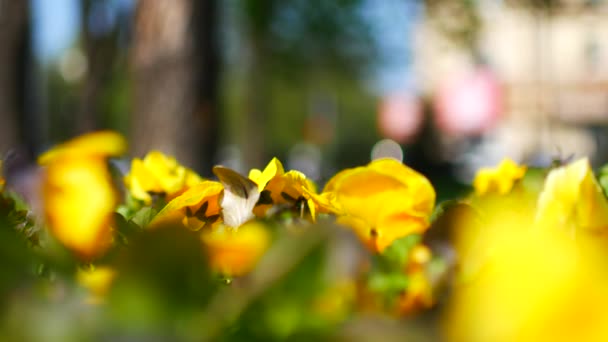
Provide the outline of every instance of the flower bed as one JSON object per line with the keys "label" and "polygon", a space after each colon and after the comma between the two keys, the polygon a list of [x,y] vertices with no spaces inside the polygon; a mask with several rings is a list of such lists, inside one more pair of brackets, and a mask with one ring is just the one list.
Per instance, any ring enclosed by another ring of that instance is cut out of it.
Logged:
{"label": "flower bed", "polygon": [[[41,156],[43,212],[34,214],[15,194],[3,189],[0,206],[1,252],[4,258],[0,284],[2,335],[21,340],[140,339],[182,340],[383,339],[477,341],[608,340],[608,281],[607,252],[608,202],[586,158],[541,169],[528,168],[505,159],[498,167],[478,170],[471,195],[436,205],[434,188],[423,175],[393,159],[382,159],[337,173],[321,189],[298,170],[285,170],[279,159],[272,159],[263,170],[252,169],[247,176],[219,165],[213,168],[216,179],[205,179],[157,150],[132,161],[129,172],[122,176],[107,160],[124,154],[127,144],[121,136],[109,131],[86,134],[53,148]],[[0,177],[0,189],[8,187]],[[38,328],[25,329],[23,322]]]}

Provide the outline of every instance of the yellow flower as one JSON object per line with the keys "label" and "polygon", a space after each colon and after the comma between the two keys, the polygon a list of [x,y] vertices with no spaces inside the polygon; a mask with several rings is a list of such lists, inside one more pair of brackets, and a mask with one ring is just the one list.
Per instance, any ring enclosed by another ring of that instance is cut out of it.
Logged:
{"label": "yellow flower", "polygon": [[215,224],[221,222],[220,215],[221,210],[219,200],[224,188],[219,182],[211,181],[203,181],[195,185],[182,194],[176,197],[167,204],[156,216],[151,223],[152,226],[166,225],[171,224],[181,224],[186,227],[193,230],[198,230],[206,226],[210,227]]}
{"label": "yellow flower", "polygon": [[313,221],[315,221],[318,212],[328,213],[329,212],[335,212],[339,210],[332,195],[317,195],[315,184],[311,181],[301,172],[294,170],[285,172],[282,164],[277,158],[273,158],[263,171],[256,169],[252,169],[249,174],[249,178],[257,184],[262,195],[263,204],[261,203],[254,208],[254,213],[259,217],[263,217],[272,206],[283,206],[300,210],[301,216],[303,216],[307,208]]}
{"label": "yellow flower", "polygon": [[255,221],[250,221],[240,226],[238,229],[225,226],[220,226],[215,228],[203,230],[201,235],[202,241],[206,248],[211,268],[217,272],[230,276],[238,276],[243,275],[252,270],[269,246],[271,239],[270,234],[262,223]]}
{"label": "yellow flower", "polygon": [[483,168],[479,169],[473,182],[475,193],[479,196],[487,194],[496,193],[500,195],[504,195],[510,192],[514,184],[525,175],[526,170],[526,166],[519,166],[514,162],[507,158],[502,161],[496,168]]}
{"label": "yellow flower", "polygon": [[104,252],[111,242],[111,233],[112,215],[117,201],[117,197],[107,165],[106,157],[122,154],[126,148],[126,143],[120,135],[112,132],[98,132],[84,135],[56,147],[40,156],[39,163],[47,166],[43,182],[43,191],[45,215],[52,233],[58,240],[81,257],[86,259],[95,257]]}
{"label": "yellow flower", "polygon": [[[454,229],[456,236],[455,250],[459,263],[451,297],[447,305],[444,330],[448,341],[608,341],[608,294],[605,290],[608,285],[607,256],[605,246],[598,246],[593,239],[572,239],[569,232],[552,226],[539,226],[534,224],[533,205],[521,205],[505,210],[505,203],[500,201],[489,204],[481,203],[484,209],[482,222],[466,218]],[[515,202],[509,201],[505,202],[513,206]],[[471,231],[470,226],[478,226]]]}
{"label": "yellow flower", "polygon": [[100,131],[82,135],[59,145],[44,153],[38,159],[38,163],[42,165],[46,165],[58,160],[68,158],[79,158],[83,156],[92,157],[97,157],[103,159],[110,156],[117,156],[123,154],[126,150],[127,146],[127,142],[121,135],[111,131]]}
{"label": "yellow flower", "polygon": [[338,222],[353,228],[359,237],[372,251],[381,252],[395,240],[413,233],[423,233],[429,225],[429,218],[433,211],[435,199],[435,192],[429,181],[422,175],[399,162],[391,159],[380,159],[372,162],[367,166],[344,170],[335,175],[327,184],[322,194],[332,193],[340,207],[341,213],[338,217]]}
{"label": "yellow flower", "polygon": [[85,270],[79,269],[77,275],[76,275],[78,283],[89,291],[89,295],[86,301],[90,304],[98,304],[103,303],[112,283],[116,276],[115,270],[110,267],[104,266],[100,266],[90,270]]}
{"label": "yellow flower", "polygon": [[164,194],[170,199],[194,185],[203,181],[195,172],[181,165],[173,158],[165,155],[158,151],[151,151],[143,159],[133,158],[130,172],[124,178],[125,184],[133,196],[138,199],[143,201],[148,205],[151,201],[151,193]]}
{"label": "yellow flower", "polygon": [[594,176],[588,160],[584,158],[568,165],[553,169],[548,175],[542,192],[539,198],[536,220],[542,225],[553,229],[557,227],[568,228],[569,231],[574,232],[579,228],[585,231],[598,231],[608,228],[608,202]]}
{"label": "yellow flower", "polygon": [[406,272],[409,280],[407,290],[400,296],[398,304],[398,310],[400,314],[410,314],[421,308],[429,308],[434,304],[434,300],[432,290],[432,286],[426,269],[428,264],[431,260],[432,256],[429,248],[420,243],[411,250]]}

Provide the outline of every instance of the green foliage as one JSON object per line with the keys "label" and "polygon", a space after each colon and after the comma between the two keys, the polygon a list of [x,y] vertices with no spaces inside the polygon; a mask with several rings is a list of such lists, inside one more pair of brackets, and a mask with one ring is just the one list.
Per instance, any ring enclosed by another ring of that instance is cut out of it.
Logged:
{"label": "green foliage", "polygon": [[604,195],[608,197],[608,165],[604,165],[599,171],[598,174],[598,178],[601,188],[603,189]]}
{"label": "green foliage", "polygon": [[264,50],[264,54],[273,65],[274,70],[292,76],[307,72],[303,66],[333,70],[348,73],[365,72],[365,68],[374,58],[374,44],[369,26],[363,15],[363,1],[357,0],[326,1],[320,0],[293,0],[281,1],[273,0],[263,1],[248,0],[239,2],[238,9],[243,14],[248,31],[258,48]]}
{"label": "green foliage", "polygon": [[118,333],[125,336],[135,333],[162,334],[173,331],[186,317],[201,309],[213,293],[219,282],[215,281],[207,267],[202,247],[196,234],[176,227],[160,227],[153,230],[148,230],[132,238],[128,249],[123,249],[109,261],[121,276],[117,280],[108,297],[108,319],[110,324],[115,326]]}
{"label": "green foliage", "polygon": [[0,260],[3,260],[0,264],[0,318],[2,318],[5,310],[15,292],[33,285],[40,264],[37,257],[32,248],[38,246],[39,240],[37,231],[28,215],[27,211],[18,208],[14,195],[4,193],[0,193]]}
{"label": "green foliage", "polygon": [[262,295],[251,303],[234,325],[234,330],[228,330],[228,339],[237,341],[250,336],[260,340],[282,340],[304,335],[319,333],[319,329],[323,328],[313,310],[315,298],[323,291],[324,283],[323,272],[327,256],[324,246],[320,245],[312,249],[299,260],[296,265],[292,268],[282,277],[265,289]]}
{"label": "green foliage", "polygon": [[396,240],[380,254],[373,256],[372,268],[368,276],[368,285],[371,291],[377,292],[383,296],[386,307],[391,307],[398,296],[404,292],[407,288],[409,283],[405,270],[408,263],[411,250],[421,241],[421,236],[417,234],[413,234]]}
{"label": "green foliage", "polygon": [[39,231],[39,227],[35,226],[34,222],[22,199],[14,193],[10,192],[6,192],[4,193],[0,193],[0,217],[4,219],[4,224],[8,227],[12,228],[21,238],[26,240],[31,247],[39,246],[40,240]]}

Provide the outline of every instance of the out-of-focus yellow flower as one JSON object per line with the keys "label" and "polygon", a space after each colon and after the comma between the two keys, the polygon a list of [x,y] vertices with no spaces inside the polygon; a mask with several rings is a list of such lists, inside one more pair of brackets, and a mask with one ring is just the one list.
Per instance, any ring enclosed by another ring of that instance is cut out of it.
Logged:
{"label": "out-of-focus yellow flower", "polygon": [[169,202],[156,216],[151,223],[152,226],[166,225],[171,224],[182,224],[186,227],[193,230],[198,230],[206,226],[210,227],[213,225],[221,222],[220,215],[221,210],[219,202],[221,194],[224,188],[219,182],[211,181],[202,181],[189,189]]}
{"label": "out-of-focus yellow flower", "polygon": [[608,285],[608,253],[592,239],[573,239],[569,232],[554,225],[545,226],[542,222],[534,222],[534,206],[523,200],[518,208],[515,200],[480,202],[482,220],[477,221],[465,216],[455,229],[456,236],[455,245],[459,268],[446,314],[446,336],[448,341],[603,341],[608,340],[608,294],[605,290]]}
{"label": "out-of-focus yellow flower", "polygon": [[205,245],[211,268],[217,272],[229,276],[238,276],[243,275],[252,270],[269,246],[271,239],[270,234],[262,223],[255,221],[250,221],[240,226],[238,229],[225,226],[221,226],[210,229],[203,230],[201,236],[204,245]]}
{"label": "out-of-focus yellow flower", "polygon": [[429,227],[429,219],[434,207],[435,197],[435,192],[431,184],[424,176],[395,160],[391,159],[380,159],[372,162],[367,166],[344,170],[334,176],[327,184],[323,193],[332,193],[340,207],[341,213],[338,217],[338,222],[352,227],[359,237],[372,251],[381,252],[395,240],[413,233],[422,233]]}
{"label": "out-of-focus yellow flower", "polygon": [[79,158],[84,156],[93,157],[106,158],[110,156],[118,156],[123,154],[126,150],[127,146],[127,142],[121,135],[111,131],[100,131],[82,135],[66,142],[56,146],[43,154],[38,159],[38,163],[42,165],[47,165],[61,159],[70,158]]}
{"label": "out-of-focus yellow flower", "polygon": [[398,310],[400,314],[407,314],[412,313],[419,309],[429,308],[434,304],[433,289],[427,273],[427,265],[431,260],[432,254],[429,248],[421,244],[413,248],[410,252],[409,260],[406,271],[409,280],[407,290],[399,297]]}
{"label": "out-of-focus yellow flower", "polygon": [[158,151],[151,151],[143,159],[133,158],[130,172],[124,178],[125,184],[133,196],[138,199],[143,201],[148,205],[151,201],[151,193],[163,194],[170,199],[181,193],[190,187],[202,181],[202,179],[193,171],[179,164],[175,158],[169,157]]}
{"label": "out-of-focus yellow flower", "polygon": [[536,220],[542,225],[552,229],[564,228],[574,233],[579,228],[585,231],[599,231],[608,228],[608,202],[594,176],[588,160],[584,158],[570,164],[552,170],[547,177],[544,188],[539,198]]}
{"label": "out-of-focus yellow flower", "polygon": [[263,171],[256,169],[252,169],[249,174],[249,178],[257,184],[262,195],[267,194],[262,199],[270,203],[261,203],[254,208],[254,212],[256,216],[261,217],[265,215],[267,210],[274,206],[282,206],[293,207],[300,206],[303,215],[305,207],[309,210],[312,220],[316,220],[317,213],[321,212],[324,213],[339,211],[334,196],[328,194],[323,196],[316,193],[316,185],[302,173],[295,170],[285,172],[282,164],[277,158],[273,158]]}
{"label": "out-of-focus yellow flower", "polygon": [[111,241],[111,233],[112,215],[117,201],[117,197],[107,165],[106,157],[122,154],[126,148],[126,143],[120,135],[112,132],[98,132],[84,135],[58,146],[43,154],[39,159],[39,163],[47,167],[43,182],[43,191],[45,215],[52,233],[59,241],[85,259],[92,258],[102,253],[109,245]]}
{"label": "out-of-focus yellow flower", "polygon": [[475,192],[478,196],[495,193],[500,195],[504,195],[510,192],[515,182],[521,179],[525,174],[527,167],[517,165],[513,160],[506,158],[496,168],[483,168],[479,169],[474,179],[473,184]]}
{"label": "out-of-focus yellow flower", "polygon": [[79,269],[77,275],[76,275],[78,283],[89,291],[89,295],[86,301],[90,304],[102,304],[110,288],[112,283],[116,276],[116,271],[110,267],[104,266],[100,266],[90,270],[85,270]]}

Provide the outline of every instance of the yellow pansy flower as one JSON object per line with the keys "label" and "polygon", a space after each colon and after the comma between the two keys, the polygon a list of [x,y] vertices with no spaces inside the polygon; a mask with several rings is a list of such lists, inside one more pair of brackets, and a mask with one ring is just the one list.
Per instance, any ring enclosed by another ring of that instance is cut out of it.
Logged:
{"label": "yellow pansy flower", "polygon": [[[567,230],[555,229],[555,225],[544,226],[544,222],[534,222],[532,205],[516,205],[513,213],[505,213],[505,205],[514,206],[514,201],[500,201],[489,204],[483,203],[483,221],[474,222],[466,216],[457,224],[455,250],[459,265],[445,313],[443,332],[446,341],[604,341],[608,339],[608,314],[605,309],[608,304],[608,295],[605,290],[608,285],[607,256],[605,249],[591,239],[573,239]],[[470,225],[481,227],[469,232]]]}
{"label": "yellow pansy flower", "polygon": [[117,156],[122,154],[126,151],[127,143],[125,139],[118,133],[111,131],[99,131],[97,132],[87,133],[63,143],[42,154],[38,159],[38,163],[42,165],[47,165],[55,161],[72,157],[78,158],[83,156],[105,158],[111,156]]}
{"label": "yellow pansy flower", "polygon": [[201,238],[207,252],[211,268],[217,272],[229,276],[238,276],[246,274],[253,269],[270,244],[271,238],[270,234],[267,229],[262,223],[255,221],[250,221],[237,228],[221,226],[203,230],[201,234]]}
{"label": "yellow pansy flower", "polygon": [[78,283],[89,291],[89,295],[86,301],[90,304],[98,304],[103,303],[112,283],[116,276],[116,272],[113,268],[106,266],[100,266],[89,270],[79,269],[76,275],[77,281]]}
{"label": "yellow pansy flower", "polygon": [[282,164],[277,158],[273,158],[263,171],[256,169],[252,169],[249,174],[249,178],[257,184],[262,195],[262,201],[267,201],[257,205],[254,209],[255,216],[262,217],[273,206],[281,206],[294,207],[299,205],[302,212],[306,207],[310,211],[311,219],[315,220],[318,212],[333,212],[338,210],[333,196],[329,195],[322,196],[317,194],[315,184],[302,173],[295,170],[285,172]]}
{"label": "yellow pansy flower", "polygon": [[587,231],[598,231],[608,228],[608,203],[593,173],[587,157],[552,170],[547,177],[543,190],[539,196],[536,219],[538,223],[546,227],[557,227],[568,228],[572,231],[577,228]]}
{"label": "yellow pansy flower", "polygon": [[152,226],[175,224],[181,224],[186,227],[193,230],[198,230],[206,226],[210,226],[215,224],[221,222],[220,215],[221,211],[220,204],[220,197],[224,189],[221,183],[213,181],[202,181],[189,189],[169,202],[155,217],[151,223]]}
{"label": "yellow pansy flower", "polygon": [[372,251],[381,252],[395,240],[413,233],[420,233],[426,230],[429,224],[429,218],[433,210],[435,201],[435,192],[431,184],[424,176],[395,160],[391,159],[378,159],[365,166],[344,170],[335,175],[327,184],[322,194],[332,193],[342,212],[338,217],[338,222],[353,228],[359,237]]}
{"label": "yellow pansy flower", "polygon": [[193,185],[201,182],[202,180],[195,172],[179,164],[175,158],[169,157],[158,151],[151,151],[143,159],[133,158],[130,172],[123,178],[126,186],[134,197],[149,204],[152,198],[151,193],[165,194],[169,200]]}
{"label": "yellow pansy flower", "polygon": [[126,148],[126,143],[122,136],[112,132],[98,132],[84,135],[60,145],[43,154],[39,159],[39,163],[47,167],[43,182],[43,190],[45,217],[53,234],[60,242],[83,258],[88,259],[99,255],[108,247],[111,241],[111,233],[112,215],[118,200],[107,165],[106,157],[122,154]]}
{"label": "yellow pansy flower", "polygon": [[480,168],[474,178],[473,185],[476,195],[480,196],[487,194],[495,193],[500,195],[504,195],[510,192],[515,182],[523,178],[527,169],[526,166],[520,166],[510,159],[506,158],[496,168]]}

